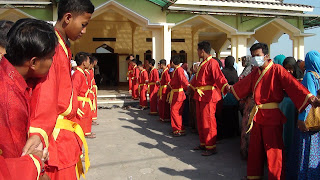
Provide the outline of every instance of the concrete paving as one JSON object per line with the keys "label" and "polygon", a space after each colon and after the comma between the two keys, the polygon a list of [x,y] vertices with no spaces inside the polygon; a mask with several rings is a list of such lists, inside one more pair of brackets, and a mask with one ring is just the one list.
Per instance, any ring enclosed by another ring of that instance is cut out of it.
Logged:
{"label": "concrete paving", "polygon": [[142,111],[134,108],[126,110],[118,108],[114,109],[102,109],[98,111],[98,121],[101,125],[93,126],[93,130],[97,135],[97,139],[88,139],[91,166],[86,177],[87,180],[172,180],[188,179],[197,180],[238,180],[246,175],[246,161],[241,160],[239,150],[240,138],[222,140],[217,146],[218,153],[212,156],[206,157],[201,156],[201,152],[190,150],[194,147],[199,144],[198,135],[190,132],[185,136],[181,137],[172,137],[168,134],[171,130],[170,123],[161,123],[156,116],[148,116],[148,110]]}

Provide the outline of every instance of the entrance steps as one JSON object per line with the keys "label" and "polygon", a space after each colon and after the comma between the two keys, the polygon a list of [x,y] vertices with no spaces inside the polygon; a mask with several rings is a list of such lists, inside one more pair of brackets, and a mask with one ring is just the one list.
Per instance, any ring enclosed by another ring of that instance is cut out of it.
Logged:
{"label": "entrance steps", "polygon": [[135,107],[139,105],[139,100],[133,100],[131,94],[128,93],[128,91],[110,90],[99,90],[98,93],[97,102],[98,108],[112,108],[128,106],[133,106]]}

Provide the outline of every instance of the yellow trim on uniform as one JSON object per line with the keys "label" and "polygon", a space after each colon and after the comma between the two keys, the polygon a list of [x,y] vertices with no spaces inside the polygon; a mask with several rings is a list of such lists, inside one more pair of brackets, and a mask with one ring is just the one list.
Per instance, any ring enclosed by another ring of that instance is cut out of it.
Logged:
{"label": "yellow trim on uniform", "polygon": [[58,39],[59,44],[60,44],[65,52],[66,55],[69,59],[69,56],[67,48],[65,45],[64,41],[62,40],[58,32],[56,30],[55,33]]}
{"label": "yellow trim on uniform", "polygon": [[93,117],[92,120],[97,120],[97,117]]}
{"label": "yellow trim on uniform", "polygon": [[251,111],[248,122],[249,129],[248,129],[247,133],[250,132],[253,126],[253,119],[256,115],[259,109],[275,109],[279,108],[279,103],[265,103],[267,104],[263,104],[255,105]]}
{"label": "yellow trim on uniform", "polygon": [[227,83],[223,85],[221,91],[224,95],[227,93],[223,93],[225,88],[228,84],[229,83]]}
{"label": "yellow trim on uniform", "polygon": [[37,172],[38,172],[37,179],[38,180],[39,180],[39,178],[41,171],[41,163],[37,160],[39,159],[37,159],[31,154],[29,154],[29,155],[33,161],[35,166],[36,166]]}
{"label": "yellow trim on uniform", "polygon": [[240,99],[234,89],[232,85],[231,88],[233,94],[238,101],[240,100]]}
{"label": "yellow trim on uniform", "polygon": [[29,134],[32,133],[38,133],[43,137],[45,144],[46,147],[49,147],[48,136],[47,134],[43,129],[34,127],[30,127],[29,130]]}
{"label": "yellow trim on uniform", "polygon": [[72,91],[70,99],[70,102],[68,107],[66,111],[61,114],[62,116],[66,116],[70,114],[72,110],[73,95],[73,91]]}
{"label": "yellow trim on uniform", "polygon": [[152,85],[156,85],[156,82],[151,82],[149,83],[148,84],[148,93],[149,95],[151,90],[150,87]]}
{"label": "yellow trim on uniform", "polygon": [[84,133],[80,125],[75,122],[65,119],[57,119],[56,125],[55,128],[60,129],[62,129],[70,131],[75,133],[81,140],[83,144],[85,151],[85,167],[86,171],[85,172],[81,172],[78,174],[83,174],[87,173],[88,170],[90,166],[89,154],[88,150],[88,146],[85,138]]}
{"label": "yellow trim on uniform", "polygon": [[299,113],[304,106],[305,106],[309,99],[309,98],[313,96],[312,92],[311,94],[310,92],[306,97],[302,105],[299,109]]}
{"label": "yellow trim on uniform", "polygon": [[197,73],[196,74],[196,81],[197,79],[197,78],[202,66],[208,62],[208,61],[212,59],[212,56],[209,56],[206,60],[202,62],[198,69]]}
{"label": "yellow trim on uniform", "polygon": [[172,89],[168,95],[169,95],[167,101],[169,101],[170,105],[172,102],[174,93],[177,92],[181,92],[185,90],[182,88],[178,88],[180,89]]}
{"label": "yellow trim on uniform", "polygon": [[[255,90],[258,84],[266,73],[271,67],[273,64],[272,60],[268,65],[263,71],[262,73],[259,77],[254,87],[253,95],[254,97]],[[260,68],[259,71],[260,73]]]}

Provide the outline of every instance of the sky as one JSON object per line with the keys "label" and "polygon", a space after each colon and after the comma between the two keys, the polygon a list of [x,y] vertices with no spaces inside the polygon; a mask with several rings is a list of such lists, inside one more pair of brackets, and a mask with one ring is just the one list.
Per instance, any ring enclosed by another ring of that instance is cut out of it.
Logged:
{"label": "sky", "polygon": [[[289,38],[289,36],[285,34],[279,38],[278,43],[275,43],[271,45],[271,58],[272,58],[279,54],[283,54],[286,56],[292,56],[292,42]],[[314,36],[305,38],[305,54],[311,50],[315,50],[319,51],[320,49],[320,27],[318,28],[311,29],[309,30],[305,30],[305,33],[310,33],[317,34]],[[310,5],[315,7],[312,13],[309,12],[308,14],[313,14],[320,15],[320,0],[284,0],[284,3],[292,3]]]}

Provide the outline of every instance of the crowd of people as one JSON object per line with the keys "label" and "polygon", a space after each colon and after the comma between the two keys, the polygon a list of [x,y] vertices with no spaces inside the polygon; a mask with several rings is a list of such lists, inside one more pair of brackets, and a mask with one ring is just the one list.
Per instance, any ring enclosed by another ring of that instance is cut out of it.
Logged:
{"label": "crowd of people", "polygon": [[[143,63],[134,59],[134,55],[127,56],[128,69],[129,91],[134,99],[140,99],[140,110],[148,109],[147,94],[149,94],[150,110],[149,115],[159,115],[159,120],[163,122],[171,122],[172,131],[171,136],[177,137],[186,135],[185,125],[189,126],[191,131],[199,134],[199,144],[193,150],[202,150],[202,156],[209,156],[217,153],[216,141],[220,139],[240,134],[241,138],[240,153],[243,159],[247,159],[247,176],[243,179],[263,179],[265,157],[267,158],[268,174],[268,179],[317,179],[319,175],[320,152],[319,145],[319,132],[307,129],[305,123],[306,117],[312,106],[319,107],[319,100],[316,96],[319,89],[319,70],[320,56],[319,52],[313,51],[307,53],[304,66],[304,61],[296,61],[293,57],[277,56],[272,60],[269,55],[268,45],[261,43],[256,43],[250,49],[252,55],[242,57],[241,61],[244,68],[240,74],[235,67],[235,58],[231,56],[226,57],[222,63],[219,59],[210,56],[211,46],[209,42],[203,41],[198,44],[198,54],[201,61],[194,63],[189,72],[186,63],[181,60],[179,56],[172,56],[169,64],[165,59],[160,60],[157,68],[155,68],[155,59],[146,59]],[[242,115],[241,125],[239,128],[239,117],[238,110]]]}
{"label": "crowd of people", "polygon": [[[203,156],[210,156],[218,153],[217,140],[241,134],[241,142],[240,151],[243,158],[247,159],[247,175],[244,179],[263,179],[265,156],[267,161],[269,179],[318,179],[320,172],[320,134],[318,130],[308,129],[306,122],[313,108],[320,106],[319,93],[320,54],[316,51],[308,52],[304,61],[297,61],[292,57],[277,56],[272,60],[269,55],[268,45],[261,43],[256,43],[250,48],[251,56],[242,57],[243,72],[239,72],[234,57],[230,56],[221,61],[210,54],[212,48],[209,42],[203,41],[198,44],[197,50],[200,61],[193,64],[189,73],[188,65],[177,56],[171,57],[170,63],[163,59],[156,65],[154,59],[148,59],[143,63],[131,55],[127,58],[129,87],[132,97],[139,100],[141,110],[150,109],[150,115],[158,115],[161,122],[171,122],[173,137],[186,136],[186,125],[191,126],[191,131],[199,133],[199,143],[193,149],[201,151]],[[80,52],[75,55],[74,61],[71,60],[70,40],[75,41],[84,34],[94,9],[90,0],[59,0],[58,18],[54,27],[46,22],[34,19],[21,19],[16,22],[0,21],[0,91],[2,95],[0,99],[0,179],[78,179],[87,172],[90,166],[86,138],[96,138],[91,129],[92,124],[97,124],[97,87],[95,83],[93,66],[98,62],[96,58],[85,52]],[[242,114],[241,133],[239,131],[239,109]],[[149,93],[149,105],[147,100]]]}

